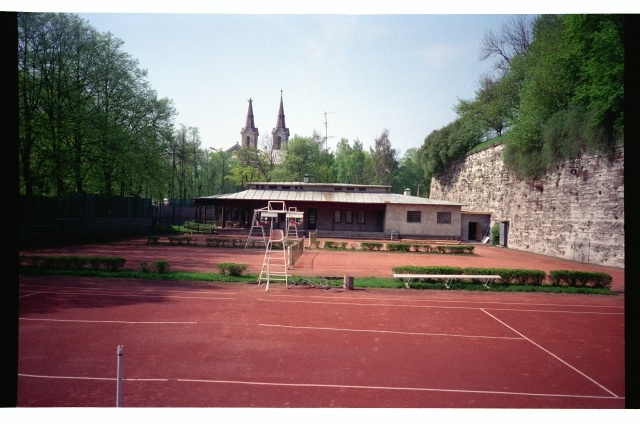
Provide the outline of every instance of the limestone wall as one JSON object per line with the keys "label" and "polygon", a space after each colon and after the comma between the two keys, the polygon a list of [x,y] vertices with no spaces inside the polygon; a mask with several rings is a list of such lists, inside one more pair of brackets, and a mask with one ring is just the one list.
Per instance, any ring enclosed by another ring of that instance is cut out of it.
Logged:
{"label": "limestone wall", "polygon": [[523,250],[579,261],[624,268],[624,148],[617,150],[613,158],[603,156],[585,156],[580,159],[565,162],[539,181],[521,181],[506,169],[502,160],[503,145],[498,145],[466,157],[464,162],[451,166],[443,176],[432,179],[430,197],[434,199],[454,201],[468,204],[462,210],[491,212],[491,225],[504,221],[508,221],[507,247]]}

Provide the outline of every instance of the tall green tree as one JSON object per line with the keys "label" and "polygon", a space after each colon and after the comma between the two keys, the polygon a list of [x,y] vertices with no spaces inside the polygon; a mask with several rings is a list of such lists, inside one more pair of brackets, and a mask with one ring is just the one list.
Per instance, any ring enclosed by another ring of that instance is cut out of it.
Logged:
{"label": "tall green tree", "polygon": [[434,131],[427,136],[420,150],[419,156],[423,165],[424,173],[426,179],[442,174],[450,164],[457,160],[463,160],[467,152],[482,141],[483,133],[481,129],[471,120],[463,118],[460,118],[438,130]]}
{"label": "tall green tree", "polygon": [[331,178],[331,167],[333,160],[332,155],[324,150],[314,137],[304,137],[296,135],[286,144],[284,159],[282,165],[284,171],[283,176],[286,180],[293,181],[303,181],[305,175],[309,175],[312,182],[328,182],[327,177]]}
{"label": "tall green tree", "polygon": [[339,183],[358,184],[371,184],[375,177],[372,160],[369,152],[365,150],[362,143],[358,140],[354,140],[352,147],[347,139],[343,138],[337,145],[333,168],[335,173],[335,181]]}
{"label": "tall green tree", "polygon": [[500,90],[500,80],[486,75],[480,79],[480,88],[475,92],[476,96],[474,100],[460,100],[454,109],[459,116],[463,116],[472,121],[484,131],[486,139],[502,136],[503,130],[509,125],[511,108],[513,108],[511,98]]}
{"label": "tall green tree", "polygon": [[169,99],[159,99],[146,80],[146,71],[139,68],[137,61],[121,50],[122,42],[109,34],[101,34],[75,15],[59,13],[18,13],[18,54],[20,134],[19,153],[21,192],[27,194],[59,195],[67,192],[136,195],[156,193],[166,175],[161,165],[173,124],[175,112]]}
{"label": "tall green tree", "polygon": [[411,190],[412,195],[423,197],[427,197],[430,187],[430,179],[426,177],[420,154],[420,149],[416,148],[409,148],[400,159],[398,168],[394,177],[394,186],[392,191],[399,192],[407,188]]}
{"label": "tall green tree", "polygon": [[382,184],[392,186],[393,184],[393,176],[398,166],[397,155],[396,150],[392,148],[391,142],[389,138],[389,130],[384,129],[379,137],[375,139],[374,147],[369,149],[373,161],[377,184]]}
{"label": "tall green tree", "polygon": [[249,182],[262,181],[267,182],[271,181],[274,164],[271,157],[267,151],[251,147],[243,147],[236,151],[234,155],[235,159],[233,165],[230,166],[230,173],[227,178],[237,186],[241,186]]}
{"label": "tall green tree", "polygon": [[534,39],[523,65],[526,77],[521,86],[519,108],[505,148],[505,163],[523,178],[532,178],[545,173],[559,161],[581,155],[583,151],[609,151],[622,134],[623,122],[622,104],[623,100],[623,46],[622,42],[623,18],[600,15],[542,15],[535,20],[533,29]]}

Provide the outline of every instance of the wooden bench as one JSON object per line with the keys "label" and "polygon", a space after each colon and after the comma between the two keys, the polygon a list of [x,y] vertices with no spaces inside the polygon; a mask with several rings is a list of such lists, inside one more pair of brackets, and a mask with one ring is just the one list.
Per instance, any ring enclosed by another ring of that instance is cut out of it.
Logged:
{"label": "wooden bench", "polygon": [[433,279],[444,280],[445,288],[450,289],[451,281],[464,279],[471,280],[479,280],[486,288],[490,288],[491,281],[502,279],[499,275],[461,275],[415,274],[393,274],[393,278],[401,278],[404,282],[405,288],[410,288],[410,283],[415,279]]}

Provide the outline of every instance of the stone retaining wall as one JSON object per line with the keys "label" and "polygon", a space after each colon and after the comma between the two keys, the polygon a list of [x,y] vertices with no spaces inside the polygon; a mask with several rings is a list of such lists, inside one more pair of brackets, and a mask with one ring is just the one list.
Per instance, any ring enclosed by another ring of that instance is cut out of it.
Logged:
{"label": "stone retaining wall", "polygon": [[464,162],[453,165],[441,177],[432,179],[430,197],[434,199],[462,202],[468,205],[462,210],[491,212],[491,225],[508,221],[507,247],[579,261],[624,268],[624,148],[618,149],[613,157],[602,155],[587,156],[563,163],[542,179],[531,181],[520,180],[507,170],[502,159],[503,145],[496,145],[467,157]]}

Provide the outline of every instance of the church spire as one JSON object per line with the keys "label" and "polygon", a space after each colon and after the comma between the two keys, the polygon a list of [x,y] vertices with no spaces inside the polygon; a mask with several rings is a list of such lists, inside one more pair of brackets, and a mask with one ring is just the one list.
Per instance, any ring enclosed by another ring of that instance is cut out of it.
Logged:
{"label": "church spire", "polygon": [[251,97],[248,101],[249,103],[246,120],[245,127],[241,130],[242,142],[242,147],[252,147],[257,148],[257,144],[259,133],[258,129],[255,127],[253,110],[252,105],[252,100]]}
{"label": "church spire", "polygon": [[289,130],[286,126],[285,121],[285,117],[283,105],[282,91],[281,89],[281,94],[280,105],[278,114],[277,118],[276,127],[272,130],[273,140],[274,149],[279,150],[282,148],[282,144],[287,142],[290,134]]}
{"label": "church spire", "polygon": [[286,129],[285,120],[285,116],[283,106],[282,89],[281,91],[281,97],[279,111],[277,120],[276,129],[283,128],[281,129]]}
{"label": "church spire", "polygon": [[249,103],[247,115],[246,119],[245,128],[246,129],[256,130],[254,122],[254,117],[252,105],[252,101],[251,97],[248,101]]}

